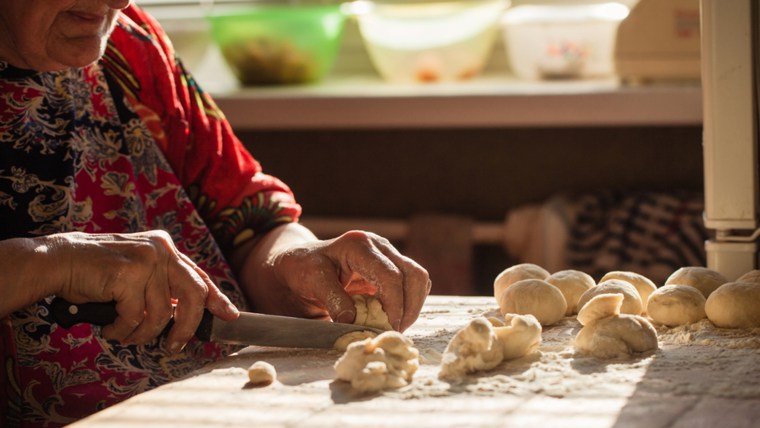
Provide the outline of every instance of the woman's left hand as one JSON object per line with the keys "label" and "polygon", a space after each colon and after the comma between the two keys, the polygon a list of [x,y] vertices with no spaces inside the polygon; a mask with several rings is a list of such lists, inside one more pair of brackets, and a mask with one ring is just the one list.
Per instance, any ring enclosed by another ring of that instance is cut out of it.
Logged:
{"label": "woman's left hand", "polygon": [[355,306],[350,294],[373,294],[382,304],[392,327],[399,331],[403,331],[414,323],[431,288],[431,282],[427,271],[414,261],[404,256],[386,239],[370,232],[352,231],[330,240],[317,240],[305,227],[295,224],[290,224],[276,229],[268,233],[252,252],[260,254],[251,258],[247,257],[242,269],[241,280],[255,311],[310,318],[332,319],[338,322],[353,323],[355,316]]}

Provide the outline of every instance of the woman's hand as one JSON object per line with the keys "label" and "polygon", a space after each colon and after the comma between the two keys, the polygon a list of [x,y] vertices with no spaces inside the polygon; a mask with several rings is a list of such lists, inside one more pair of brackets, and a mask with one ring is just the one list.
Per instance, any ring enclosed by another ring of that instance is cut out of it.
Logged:
{"label": "woman's hand", "polygon": [[[159,335],[173,316],[174,322],[167,339],[169,351],[178,352],[193,335],[201,319],[204,307],[223,319],[233,320],[239,312],[218,289],[204,272],[187,257],[177,250],[168,234],[161,230],[128,234],[104,234],[62,233],[15,243],[29,249],[33,263],[28,263],[17,284],[30,284],[27,292],[22,285],[10,291],[22,295],[22,305],[15,308],[3,308],[2,314],[23,307],[49,295],[55,294],[74,303],[115,301],[118,315],[113,324],[104,327],[102,331],[104,337],[128,343],[142,344],[151,341]],[[3,295],[9,286],[3,283]]]}
{"label": "woman's hand", "polygon": [[349,293],[373,294],[380,300],[393,328],[402,332],[416,320],[431,286],[427,271],[415,262],[399,253],[388,240],[369,232],[352,231],[330,240],[319,241],[306,229],[296,223],[278,227],[266,235],[251,249],[241,249],[242,256],[237,252],[235,258],[242,283],[256,311],[311,318],[328,318],[341,322],[354,322],[355,306]]}

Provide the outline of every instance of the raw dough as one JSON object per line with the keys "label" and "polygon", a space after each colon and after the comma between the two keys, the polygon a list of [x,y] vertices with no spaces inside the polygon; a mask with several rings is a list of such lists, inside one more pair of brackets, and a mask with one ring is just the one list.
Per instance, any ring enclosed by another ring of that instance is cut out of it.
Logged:
{"label": "raw dough", "polygon": [[[575,338],[575,346],[577,351],[589,354],[602,359],[627,357],[637,354],[656,350],[658,346],[656,331],[646,318],[636,315],[620,314],[620,309],[625,297],[612,298],[607,295],[594,296],[581,310],[580,314],[587,322]],[[591,314],[597,314],[600,318],[592,319]]]}
{"label": "raw dough", "polygon": [[547,277],[546,281],[559,289],[562,293],[567,303],[567,309],[564,315],[569,316],[577,313],[579,309],[578,304],[581,295],[586,291],[597,284],[592,277],[586,273],[576,270],[569,269],[556,272]]}
{"label": "raw dough", "polygon": [[577,319],[581,325],[586,325],[598,319],[609,317],[620,314],[620,308],[623,302],[624,298],[623,294],[619,293],[614,293],[610,294],[602,294],[593,298],[594,303],[593,305],[587,304],[578,312]]}
{"label": "raw dough", "polygon": [[603,294],[618,293],[623,294],[624,298],[620,311],[622,313],[636,315],[640,315],[644,308],[639,294],[635,287],[629,282],[617,279],[612,279],[601,282],[596,286],[590,289],[583,294],[579,300],[578,304],[579,310],[594,297]]}
{"label": "raw dough", "polygon": [[408,385],[419,366],[419,352],[413,345],[413,341],[397,331],[387,331],[374,338],[370,338],[357,342],[351,343],[344,354],[339,358],[334,367],[336,379],[349,382],[354,390],[364,393],[369,393],[390,388],[398,388]]}
{"label": "raw dough", "polygon": [[361,331],[353,331],[345,334],[339,337],[333,345],[334,349],[345,352],[351,343],[360,341],[369,338],[373,338],[377,336],[375,332],[367,330]]}
{"label": "raw dough", "polygon": [[498,302],[502,315],[513,314],[532,314],[543,325],[551,325],[563,318],[567,309],[567,304],[561,291],[556,287],[541,279],[524,279],[514,283],[505,290]]}
{"label": "raw dough", "polygon": [[494,285],[494,297],[499,301],[505,289],[515,282],[525,279],[546,279],[550,274],[547,270],[535,264],[529,263],[520,263],[512,266],[504,270],[495,278]]}
{"label": "raw dough", "polygon": [[698,289],[687,285],[671,284],[660,288],[650,295],[647,307],[647,314],[656,322],[670,327],[694,323],[706,317],[705,310],[705,305],[706,299]]}
{"label": "raw dough", "polygon": [[247,371],[250,384],[256,386],[266,386],[272,384],[276,379],[276,370],[270,363],[263,361],[258,361],[249,367]]}
{"label": "raw dough", "polygon": [[657,288],[653,281],[643,275],[629,271],[610,271],[601,278],[600,283],[612,279],[624,280],[632,284],[636,289],[639,295],[642,305],[642,310],[646,311],[648,300],[650,296]]}
{"label": "raw dough", "polygon": [[735,282],[755,282],[760,283],[760,270],[751,270],[738,278]]}
{"label": "raw dough", "polygon": [[677,270],[670,275],[665,282],[665,285],[678,284],[691,286],[698,289],[706,299],[715,290],[720,286],[728,282],[727,278],[718,272],[704,267],[693,266],[683,267]]}
{"label": "raw dough", "polygon": [[707,317],[716,327],[729,328],[751,328],[760,327],[760,283],[754,282],[728,282],[716,289],[707,299],[705,307]]}
{"label": "raw dough", "polygon": [[536,351],[541,342],[542,327],[538,320],[532,315],[522,315],[510,314],[505,317],[509,325],[505,326],[501,326],[495,325],[494,330],[499,341],[503,348],[503,357],[504,361],[519,358],[532,353]]}
{"label": "raw dough", "polygon": [[381,302],[373,296],[361,294],[355,294],[351,296],[353,298],[356,310],[355,324],[386,330],[392,330],[388,317],[382,306]]}
{"label": "raw dough", "polygon": [[470,323],[455,334],[447,346],[443,355],[439,377],[443,379],[457,379],[468,373],[489,370],[495,367],[503,361],[519,358],[535,351],[540,344],[542,328],[537,319],[531,315],[512,315],[506,318],[507,323],[497,319],[480,317],[473,319]]}
{"label": "raw dough", "polygon": [[439,376],[443,379],[455,379],[469,373],[492,369],[503,361],[503,349],[497,337],[492,324],[486,318],[478,317],[469,322],[466,326],[457,332],[448,344],[443,354]]}

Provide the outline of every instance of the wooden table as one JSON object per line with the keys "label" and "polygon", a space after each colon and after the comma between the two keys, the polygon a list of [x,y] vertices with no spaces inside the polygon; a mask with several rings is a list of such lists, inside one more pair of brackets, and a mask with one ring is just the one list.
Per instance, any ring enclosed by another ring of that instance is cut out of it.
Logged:
{"label": "wooden table", "polygon": [[[440,356],[452,335],[472,318],[496,309],[494,298],[476,297],[430,296],[417,323],[406,332],[421,352],[421,367],[410,386],[369,396],[356,396],[345,383],[333,381],[333,364],[342,353],[335,351],[251,347],[214,364],[188,378],[147,392],[78,422],[74,427],[306,427],[586,427],[760,427],[760,330],[717,330],[706,320],[688,327],[658,328],[660,348],[655,354],[626,360],[604,361],[575,354],[571,343],[580,326],[573,317],[545,329],[539,353],[500,365],[493,371],[475,374],[458,383],[446,383],[437,378]],[[278,383],[257,389],[247,384],[246,368],[259,359],[267,361],[277,367]]]}

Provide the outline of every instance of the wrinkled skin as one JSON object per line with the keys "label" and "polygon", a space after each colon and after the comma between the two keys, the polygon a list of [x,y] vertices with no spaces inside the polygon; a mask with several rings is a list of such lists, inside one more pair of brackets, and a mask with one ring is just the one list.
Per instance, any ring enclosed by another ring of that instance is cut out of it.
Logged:
{"label": "wrinkled skin", "polygon": [[[257,249],[249,253],[244,248],[238,251],[246,254],[246,262],[241,262],[239,257],[233,259],[233,265],[237,267],[241,281],[245,284],[270,284],[244,288],[256,311],[308,318],[331,319],[340,322],[354,322],[355,308],[349,293],[373,294],[380,300],[394,330],[403,331],[417,319],[425,299],[430,291],[431,284],[427,271],[412,260],[402,255],[386,239],[369,232],[351,231],[331,240],[318,240],[307,230],[296,223],[278,228],[266,235],[263,241],[256,244]],[[300,244],[280,247],[282,242],[297,242]],[[256,255],[262,252],[267,255]]]}

